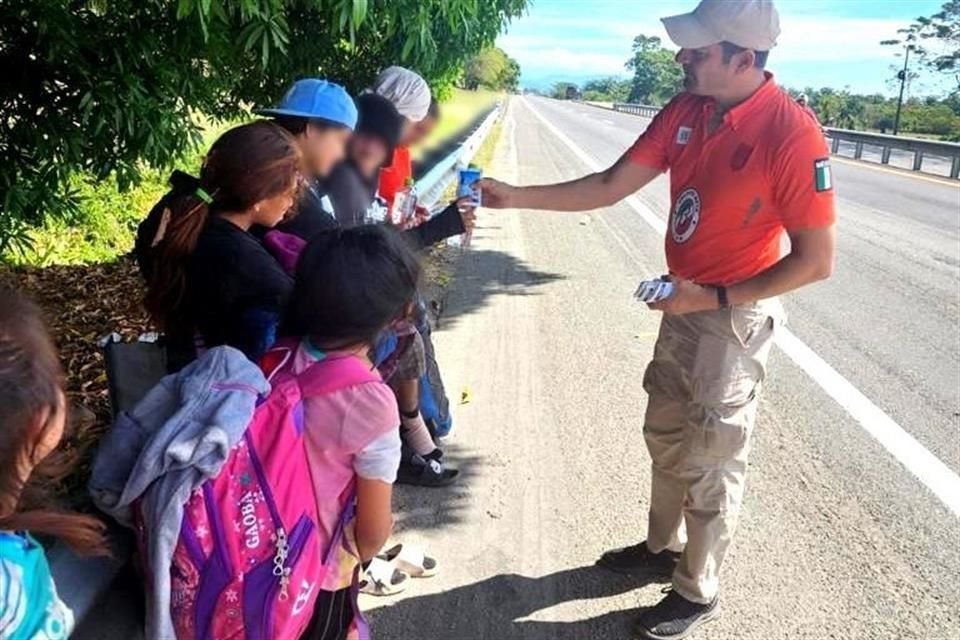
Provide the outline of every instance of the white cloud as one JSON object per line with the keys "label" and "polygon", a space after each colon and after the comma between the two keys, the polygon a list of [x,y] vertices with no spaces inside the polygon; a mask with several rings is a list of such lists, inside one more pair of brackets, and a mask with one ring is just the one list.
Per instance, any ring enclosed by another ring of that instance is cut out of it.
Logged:
{"label": "white cloud", "polygon": [[[500,37],[497,44],[520,63],[521,69],[531,72],[569,73],[603,75],[622,75],[626,73],[624,65],[630,57],[632,38],[644,31],[642,27],[628,27],[605,20],[575,20],[564,18],[540,18],[533,24],[524,24],[524,29],[515,29]],[[554,30],[562,26],[567,27],[567,33],[557,34]],[[577,26],[576,35],[567,35],[573,26]],[[548,28],[547,23],[554,29]]]}
{"label": "white cloud", "polygon": [[624,61],[627,57],[623,52],[628,52],[630,47],[629,41],[622,39],[610,39],[587,36],[569,37],[560,38],[543,35],[506,35],[500,37],[497,44],[511,55],[515,52],[531,53],[539,51],[545,48],[560,48],[580,52],[624,54]]}
{"label": "white cloud", "polygon": [[777,59],[787,62],[803,62],[818,61],[838,63],[853,61],[892,59],[895,50],[879,44],[883,40],[895,38],[897,30],[903,26],[903,20],[845,18],[841,19],[819,18],[807,16],[785,17],[782,23],[783,32],[773,54]]}
{"label": "white cloud", "polygon": [[[638,12],[635,5],[626,10],[622,4],[600,2],[591,16],[538,14],[535,6],[532,14],[515,22],[509,32],[499,39],[498,44],[520,63],[521,68],[533,74],[557,74],[570,73],[604,75],[621,75],[626,73],[623,66],[629,57],[632,40],[637,34],[656,35],[673,48],[658,17],[685,10],[683,6],[657,7],[652,11]],[[895,38],[904,21],[900,19],[839,17],[812,14],[798,5],[782,4],[781,9],[782,33],[772,55],[771,64],[811,65],[811,73],[820,65],[831,65],[834,71],[844,64],[875,62],[885,70],[887,63],[895,61],[895,49],[878,44],[882,40]]]}
{"label": "white cloud", "polygon": [[501,37],[501,41],[516,38],[520,41],[535,40],[539,41],[546,40],[559,44],[570,41],[567,32],[574,28],[578,34],[575,39],[582,41],[589,41],[597,45],[608,47],[612,44],[624,45],[628,49],[634,37],[640,34],[655,35],[666,41],[668,36],[659,19],[652,16],[640,19],[625,15],[622,19],[594,16],[590,17],[540,16],[535,14],[514,22],[510,29]]}
{"label": "white cloud", "polygon": [[512,54],[518,61],[522,70],[550,71],[575,73],[579,75],[589,74],[604,75],[621,75],[626,73],[624,66],[626,55],[608,54],[553,47],[532,50],[516,55]]}

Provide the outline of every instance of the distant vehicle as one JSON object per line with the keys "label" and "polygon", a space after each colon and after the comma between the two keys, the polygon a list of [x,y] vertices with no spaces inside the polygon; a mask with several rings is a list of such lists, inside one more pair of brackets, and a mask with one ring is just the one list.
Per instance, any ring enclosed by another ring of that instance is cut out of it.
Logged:
{"label": "distant vehicle", "polygon": [[566,90],[566,100],[580,100],[580,91],[574,86],[568,86]]}

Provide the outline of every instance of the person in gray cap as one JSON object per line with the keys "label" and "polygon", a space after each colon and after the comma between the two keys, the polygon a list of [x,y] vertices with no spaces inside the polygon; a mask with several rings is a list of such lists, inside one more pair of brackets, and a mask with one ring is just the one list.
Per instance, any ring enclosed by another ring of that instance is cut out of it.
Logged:
{"label": "person in gray cap", "polygon": [[[641,637],[657,640],[683,639],[719,615],[719,572],[734,531],[743,495],[749,445],[773,336],[785,318],[776,297],[830,276],[833,267],[835,239],[834,195],[828,150],[819,127],[763,68],[780,31],[777,12],[771,0],[703,0],[693,12],[663,19],[669,37],[681,48],[675,57],[684,70],[684,91],[663,108],[625,154],[611,168],[567,183],[519,188],[488,179],[480,184],[485,207],[579,211],[608,206],[636,191],[669,169],[672,205],[664,241],[673,294],[648,306],[664,313],[653,357],[643,379],[648,398],[643,434],[652,459],[650,511],[645,541],[604,554],[599,565],[649,581],[672,581],[672,589],[658,604],[640,615],[635,629]],[[783,256],[780,243],[784,232],[790,239],[790,251]]]}

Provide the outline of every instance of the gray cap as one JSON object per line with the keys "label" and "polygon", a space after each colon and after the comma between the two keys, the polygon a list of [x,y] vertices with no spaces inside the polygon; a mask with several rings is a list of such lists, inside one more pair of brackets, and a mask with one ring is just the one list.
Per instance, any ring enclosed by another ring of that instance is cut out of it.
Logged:
{"label": "gray cap", "polygon": [[726,41],[744,48],[760,51],[769,51],[775,44],[780,32],[778,13],[771,0],[703,0],[693,12],[661,19],[669,36],[674,43],[682,48],[690,49],[699,48]]}

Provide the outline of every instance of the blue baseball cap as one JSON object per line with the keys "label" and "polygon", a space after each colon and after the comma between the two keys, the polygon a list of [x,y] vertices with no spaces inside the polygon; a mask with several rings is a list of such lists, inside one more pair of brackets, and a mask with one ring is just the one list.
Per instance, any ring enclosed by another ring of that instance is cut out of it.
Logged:
{"label": "blue baseball cap", "polygon": [[342,86],[322,79],[309,78],[296,81],[275,108],[258,110],[258,114],[268,116],[289,116],[322,120],[342,125],[352,130],[356,127],[358,116],[357,108],[353,100]]}

